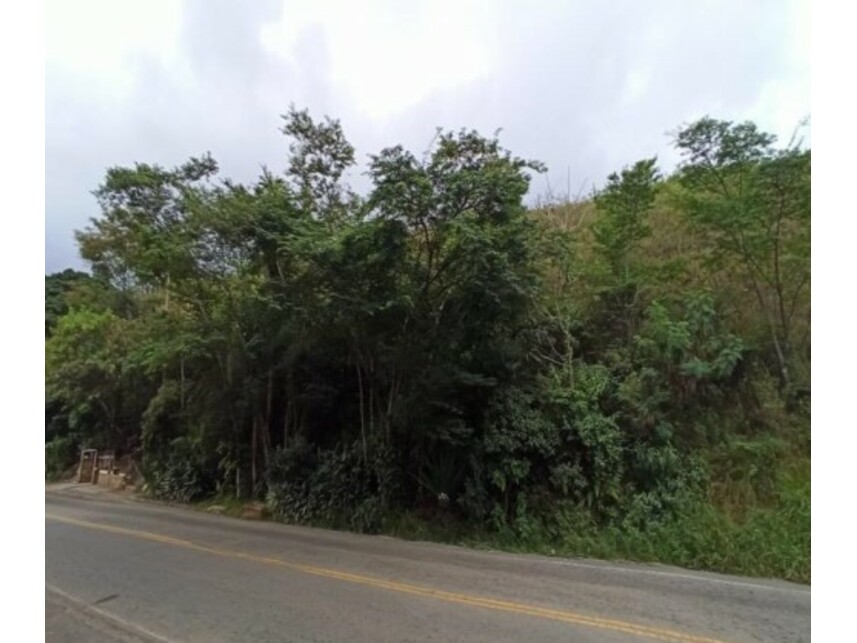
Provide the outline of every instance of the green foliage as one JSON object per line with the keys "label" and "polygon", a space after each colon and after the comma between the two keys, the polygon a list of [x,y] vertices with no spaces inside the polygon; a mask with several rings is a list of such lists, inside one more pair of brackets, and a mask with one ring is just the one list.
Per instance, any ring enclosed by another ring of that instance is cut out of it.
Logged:
{"label": "green foliage", "polygon": [[669,516],[655,522],[635,522],[631,517],[635,512],[632,508],[627,519],[620,523],[599,525],[588,512],[573,504],[558,502],[543,516],[519,515],[512,528],[490,531],[468,528],[462,523],[440,526],[434,521],[424,521],[413,513],[397,514],[385,523],[385,532],[403,538],[445,542],[518,551],[528,551],[551,555],[580,556],[665,563],[690,568],[765,577],[775,577],[808,584],[811,579],[811,532],[810,489],[808,475],[801,473],[785,478],[776,499],[769,506],[752,508],[741,520],[731,518],[699,496],[685,496]]}
{"label": "green foliage", "polygon": [[[615,380],[609,370],[604,365],[581,362],[576,365],[572,386],[556,386],[547,391],[551,404],[551,414],[556,418],[561,429],[569,456],[563,463],[565,473],[573,473],[573,485],[565,478],[563,488],[573,486],[577,492],[573,497],[585,506],[598,514],[608,512],[613,504],[619,500],[621,482],[623,474],[624,449],[622,432],[614,414],[609,412],[607,399],[614,394]],[[559,471],[554,471],[555,480]]]}
{"label": "green foliage", "polygon": [[215,489],[214,469],[210,461],[196,445],[185,439],[177,439],[172,444],[172,449],[165,461],[144,462],[148,489],[152,496],[159,499],[188,503],[199,500],[212,494]]}
{"label": "green foliage", "polygon": [[269,465],[267,503],[274,515],[289,522],[320,524],[336,528],[343,527],[362,532],[375,532],[379,530],[386,502],[396,493],[396,474],[390,472],[389,453],[379,452],[369,466],[362,460],[360,446],[356,444],[327,451],[313,452],[305,441],[298,441],[294,446],[275,452]]}
{"label": "green foliage", "polygon": [[45,335],[48,337],[60,318],[68,312],[69,308],[67,297],[69,292],[78,284],[90,278],[88,274],[70,269],[65,270],[45,277]]}
{"label": "green foliage", "polygon": [[614,274],[619,275],[624,271],[627,279],[627,262],[636,243],[651,234],[651,229],[646,221],[646,215],[654,204],[659,177],[655,158],[636,162],[633,167],[622,170],[621,174],[611,174],[608,178],[607,187],[595,197],[595,205],[604,215],[594,227],[595,248],[608,262]]}
{"label": "green foliage", "polygon": [[772,346],[782,386],[787,388],[806,383],[794,381],[795,359],[795,317],[799,302],[808,293],[810,268],[810,227],[811,153],[793,144],[783,149],[774,148],[775,137],[759,131],[753,123],[736,124],[705,118],[680,130],[676,137],[676,145],[685,157],[678,179],[682,189],[678,194],[678,203],[712,246],[712,260],[721,264],[732,262],[755,295],[759,313],[766,322],[768,346]]}
{"label": "green foliage", "polygon": [[148,392],[148,387],[141,382],[128,362],[130,345],[133,340],[134,323],[118,318],[112,311],[98,312],[86,309],[72,311],[61,318],[46,345],[46,397],[59,402],[66,412],[68,428],[73,431],[85,428],[85,433],[92,438],[94,446],[101,448],[127,447],[135,440],[128,422],[137,417],[143,400],[137,395]]}
{"label": "green foliage", "polygon": [[45,444],[45,476],[47,480],[52,480],[57,479],[75,464],[77,453],[78,455],[77,446],[73,437],[69,436],[57,437]]}
{"label": "green foliage", "polygon": [[565,542],[558,546],[565,552],[580,555],[665,562],[689,568],[781,578],[806,583],[810,582],[810,502],[809,481],[787,481],[773,506],[752,509],[743,521],[736,522],[706,502],[687,503],[675,519],[640,528],[631,527],[566,531]]}
{"label": "green foliage", "polygon": [[516,488],[523,481],[529,477],[533,464],[532,459],[552,454],[559,447],[559,431],[534,407],[532,397],[522,391],[514,389],[503,393],[487,412],[484,442],[487,460],[497,459],[496,466],[489,474],[491,484],[501,492]]}
{"label": "green foliage", "polygon": [[789,459],[788,444],[776,436],[762,435],[757,437],[731,436],[721,445],[712,451],[711,464],[716,473],[711,488],[711,492],[718,505],[734,516],[740,517],[751,507],[770,504],[776,497],[781,486],[781,465]]}
{"label": "green foliage", "polygon": [[[691,384],[697,387],[702,383],[717,383],[728,379],[735,371],[744,355],[745,347],[740,338],[716,328],[717,317],[713,299],[709,294],[692,293],[682,302],[683,314],[679,320],[672,317],[666,307],[656,300],[650,305],[642,332],[635,339],[636,356],[638,360],[656,367],[676,384],[686,389]],[[675,378],[684,378],[676,383]]]}
{"label": "green foliage", "polygon": [[148,456],[157,458],[166,456],[172,441],[181,436],[176,434],[178,428],[176,420],[180,410],[180,384],[173,381],[166,381],[161,386],[156,394],[151,399],[141,418],[141,440],[144,451]]}
{"label": "green foliage", "polygon": [[437,500],[439,504],[444,505],[456,500],[464,479],[465,469],[457,452],[450,449],[439,450],[433,455],[429,455],[425,457],[415,478],[420,487],[424,491],[433,499]]}
{"label": "green foliage", "polygon": [[[357,157],[339,122],[292,108],[283,118],[290,156],[284,176],[267,171],[247,185],[218,178],[218,164],[207,154],[172,169],[146,164],[109,168],[97,195],[102,214],[76,236],[93,277],[68,272],[46,277],[46,470],[59,471],[72,446],[109,448],[139,459],[153,496],[190,503],[209,497],[264,498],[278,519],[352,529],[479,539],[512,547],[662,560],[697,567],[808,578],[808,501],[784,473],[784,463],[808,460],[810,152],[793,145],[781,151],[756,127],[704,119],[681,130],[675,140],[686,161],[674,176],[662,177],[654,159],[642,160],[611,176],[592,202],[533,211],[523,205],[532,174],[544,169],[472,130],[441,131],[422,156],[395,145],[369,157],[369,192],[357,196],[345,180]],[[761,554],[767,536],[780,560]]]}
{"label": "green foliage", "polygon": [[339,122],[328,118],[322,123],[314,122],[307,110],[297,110],[293,105],[286,116],[282,116],[285,123],[281,131],[293,140],[289,148],[291,153],[289,173],[293,180],[303,208],[312,215],[336,222],[346,215],[349,202],[353,197],[341,184],[343,173],[355,163],[354,149],[346,139]]}

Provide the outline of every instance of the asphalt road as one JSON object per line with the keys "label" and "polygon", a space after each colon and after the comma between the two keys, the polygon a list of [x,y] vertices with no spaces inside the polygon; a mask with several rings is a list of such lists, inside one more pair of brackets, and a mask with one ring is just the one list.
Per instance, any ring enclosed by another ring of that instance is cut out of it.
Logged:
{"label": "asphalt road", "polygon": [[241,520],[128,500],[117,494],[87,494],[68,488],[46,488],[46,641],[111,643],[117,641],[491,641],[606,641],[669,640],[702,643],[713,641],[808,641],[810,637],[810,588],[789,583],[693,572],[670,567],[571,560],[477,551],[456,547]]}

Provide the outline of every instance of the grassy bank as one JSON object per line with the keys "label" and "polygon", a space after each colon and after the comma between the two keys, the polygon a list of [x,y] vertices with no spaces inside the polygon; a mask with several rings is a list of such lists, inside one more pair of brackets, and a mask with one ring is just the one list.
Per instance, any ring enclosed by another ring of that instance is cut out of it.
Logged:
{"label": "grassy bank", "polygon": [[[497,531],[476,528],[447,511],[388,513],[380,524],[379,534],[410,540],[437,542],[478,548],[565,557],[586,557],[608,560],[622,560],[668,564],[690,569],[778,579],[809,584],[811,579],[810,500],[810,479],[808,463],[806,467],[788,475],[776,500],[770,506],[748,508],[739,519],[709,503],[697,503],[686,508],[677,519],[645,529],[596,526],[583,519],[561,514],[546,521],[529,520],[525,526]],[[247,506],[232,496],[219,496],[192,503],[195,509],[239,518]],[[344,529],[345,520],[313,520],[301,524],[321,528]]]}
{"label": "grassy bank", "polygon": [[688,508],[678,519],[644,530],[615,527],[605,527],[557,522],[549,526],[539,525],[531,528],[529,533],[517,533],[513,530],[496,533],[474,530],[453,521],[427,520],[412,514],[400,514],[386,521],[383,533],[406,539],[434,541],[519,552],[572,557],[587,557],[661,563],[692,569],[760,577],[776,578],[808,584],[811,580],[810,515],[810,478],[796,477],[790,480],[774,506],[752,508],[740,522],[710,504],[701,503]]}

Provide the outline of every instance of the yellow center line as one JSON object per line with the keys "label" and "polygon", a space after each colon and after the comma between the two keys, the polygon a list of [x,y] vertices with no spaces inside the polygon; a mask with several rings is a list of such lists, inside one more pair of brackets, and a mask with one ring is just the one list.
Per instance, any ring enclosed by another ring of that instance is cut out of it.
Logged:
{"label": "yellow center line", "polygon": [[283,559],[263,556],[197,543],[160,534],[70,518],[46,513],[46,519],[90,529],[123,535],[229,558],[245,560],[321,577],[464,605],[536,617],[590,627],[616,631],[654,639],[687,643],[721,643],[715,639],[687,634],[671,630],[581,614],[569,611],[553,609],[481,596],[458,593],[315,566],[292,562]]}

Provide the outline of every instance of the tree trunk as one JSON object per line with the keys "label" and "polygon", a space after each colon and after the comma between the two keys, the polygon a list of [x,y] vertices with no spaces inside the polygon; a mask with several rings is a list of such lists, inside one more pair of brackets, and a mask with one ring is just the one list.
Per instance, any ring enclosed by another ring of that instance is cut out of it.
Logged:
{"label": "tree trunk", "polygon": [[182,411],[185,407],[185,360],[183,356],[180,361],[180,407]]}
{"label": "tree trunk", "polygon": [[251,497],[255,494],[257,481],[257,453],[258,431],[259,420],[258,422],[258,416],[253,419],[252,426],[251,451]]}
{"label": "tree trunk", "polygon": [[290,400],[287,398],[284,405],[283,432],[283,447],[284,449],[288,448],[289,427],[290,417],[290,406],[291,408]]}
{"label": "tree trunk", "polygon": [[751,276],[751,280],[754,288],[755,293],[761,309],[768,323],[771,337],[777,356],[780,375],[780,383],[781,389],[788,390],[791,385],[791,381],[788,364],[788,358],[784,351],[780,340],[779,331],[771,313],[766,303],[764,296],[756,279]]}
{"label": "tree trunk", "polygon": [[263,456],[263,460],[266,470],[269,463],[269,449],[271,441],[272,423],[272,406],[274,378],[273,373],[273,369],[269,369],[267,393],[266,408],[264,423],[264,428],[262,436]]}
{"label": "tree trunk", "polygon": [[364,465],[368,460],[368,452],[365,425],[365,419],[363,385],[362,375],[359,362],[356,364],[359,392],[359,404],[360,420],[363,455]]}
{"label": "tree trunk", "polygon": [[391,444],[392,416],[395,400],[397,399],[402,382],[401,376],[394,369],[391,383],[386,402],[386,409],[383,415],[383,425],[385,442],[386,446]]}
{"label": "tree trunk", "polygon": [[375,402],[375,397],[374,393],[375,383],[373,369],[370,368],[369,391],[368,401],[369,411],[369,430],[371,435],[374,435],[375,431],[375,410],[374,406]]}
{"label": "tree trunk", "polygon": [[292,390],[293,392],[292,375],[290,368],[286,373],[284,392],[283,431],[283,447],[284,449],[288,447],[289,428],[291,417],[293,414],[293,399]]}

